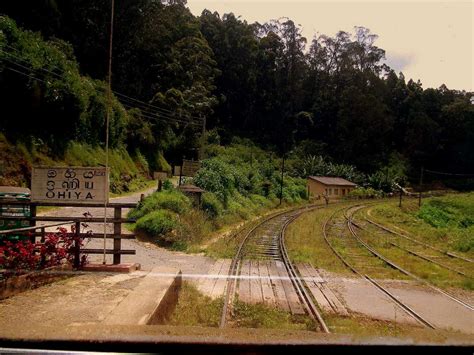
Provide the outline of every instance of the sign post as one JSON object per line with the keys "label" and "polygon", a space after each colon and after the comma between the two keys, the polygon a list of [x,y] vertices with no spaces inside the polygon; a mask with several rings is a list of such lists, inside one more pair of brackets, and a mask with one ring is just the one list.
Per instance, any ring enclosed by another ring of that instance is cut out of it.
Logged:
{"label": "sign post", "polygon": [[201,167],[201,163],[200,161],[188,160],[183,159],[182,170],[182,175],[185,176],[189,177],[193,177],[196,173]]}
{"label": "sign post", "polygon": [[167,179],[169,173],[161,171],[159,172],[154,172],[153,175],[154,180],[158,180],[158,187],[157,191],[161,191],[162,189],[162,182]]}
{"label": "sign post", "polygon": [[109,170],[102,167],[33,167],[31,187],[31,202],[52,202],[56,204],[83,203],[108,203],[109,179]]}

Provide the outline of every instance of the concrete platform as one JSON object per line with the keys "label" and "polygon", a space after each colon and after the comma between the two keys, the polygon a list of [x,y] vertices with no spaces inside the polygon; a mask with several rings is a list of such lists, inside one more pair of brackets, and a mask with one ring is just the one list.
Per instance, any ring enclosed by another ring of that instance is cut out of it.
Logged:
{"label": "concrete platform", "polygon": [[140,284],[119,303],[106,318],[103,323],[113,325],[136,325],[159,324],[165,321],[172,313],[176,304],[181,286],[182,280],[182,272],[174,268],[156,267],[141,280]]}
{"label": "concrete platform", "polygon": [[133,263],[111,264],[106,264],[92,263],[84,266],[82,271],[95,272],[105,272],[124,273],[128,273],[136,271],[141,269],[141,265],[137,263]]}
{"label": "concrete platform", "polygon": [[5,330],[10,329],[20,333],[25,329],[40,329],[45,326],[53,326],[61,328],[69,326],[80,326],[98,324],[118,324],[122,325],[153,324],[159,323],[166,319],[173,310],[177,300],[181,277],[181,272],[177,268],[157,267],[150,271],[135,271],[130,273],[88,272],[71,273],[69,278],[30,290],[0,301],[0,334]]}

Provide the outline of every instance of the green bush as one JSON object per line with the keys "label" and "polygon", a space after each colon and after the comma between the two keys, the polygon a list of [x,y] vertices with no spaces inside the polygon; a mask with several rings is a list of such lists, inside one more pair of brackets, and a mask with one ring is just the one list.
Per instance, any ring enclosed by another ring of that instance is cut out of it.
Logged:
{"label": "green bush", "polygon": [[221,215],[223,211],[223,206],[222,204],[216,196],[215,194],[208,192],[207,192],[202,195],[202,202],[201,200],[203,212],[204,210],[208,216],[212,218],[215,218]]}
{"label": "green bush", "polygon": [[266,198],[263,196],[255,194],[251,194],[249,197],[249,198],[253,203],[259,207],[267,207],[270,205],[270,201]]}
{"label": "green bush", "polygon": [[358,187],[353,190],[347,195],[347,198],[359,199],[376,198],[381,198],[382,196],[382,192],[369,187],[369,188]]}
{"label": "green bush", "polygon": [[162,188],[165,190],[173,190],[174,188],[173,184],[172,184],[171,180],[167,179],[163,182]]}
{"label": "green bush", "polygon": [[136,229],[144,232],[153,237],[160,236],[166,234],[170,232],[178,227],[178,223],[173,213],[165,210],[156,210],[145,215],[137,220],[136,225]]}
{"label": "green bush", "polygon": [[239,216],[240,218],[244,219],[248,219],[250,215],[249,209],[245,207],[241,204],[237,202],[233,199],[232,199],[230,200],[229,200],[226,212],[230,214],[235,214]]}
{"label": "green bush", "polygon": [[474,203],[470,203],[466,200],[462,199],[457,200],[450,198],[435,198],[427,201],[423,204],[418,213],[418,217],[422,219],[433,227],[440,228],[444,227],[463,228],[468,228],[474,225]]}
{"label": "green bush", "polygon": [[226,201],[228,196],[233,188],[233,176],[232,167],[218,158],[214,158],[203,161],[202,168],[199,170],[194,178],[194,183],[198,186],[207,191],[214,193],[222,202]]}
{"label": "green bush", "polygon": [[441,209],[433,206],[428,202],[419,209],[418,217],[422,219],[432,226],[438,228],[443,227],[447,227],[454,218],[454,212],[450,209]]}
{"label": "green bush", "polygon": [[164,191],[154,193],[148,196],[141,202],[137,208],[129,212],[129,217],[138,219],[144,216],[153,211],[161,209],[165,209],[180,214],[185,212],[191,208],[191,202],[188,197],[176,190],[162,190]]}

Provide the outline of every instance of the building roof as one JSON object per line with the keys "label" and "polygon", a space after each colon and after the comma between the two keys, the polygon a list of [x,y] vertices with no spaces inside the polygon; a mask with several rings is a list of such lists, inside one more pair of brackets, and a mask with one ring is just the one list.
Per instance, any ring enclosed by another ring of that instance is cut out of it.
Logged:
{"label": "building roof", "polygon": [[5,194],[28,194],[28,196],[31,192],[30,189],[22,187],[6,186],[0,186],[0,193]]}
{"label": "building roof", "polygon": [[339,177],[335,177],[315,176],[309,176],[308,178],[316,181],[321,183],[325,185],[329,185],[348,186],[356,186],[356,184],[349,181],[345,179]]}
{"label": "building roof", "polygon": [[30,200],[31,191],[27,188],[20,187],[4,186],[0,186],[0,201],[17,200]]}
{"label": "building roof", "polygon": [[179,189],[184,192],[193,193],[202,193],[206,191],[194,185],[182,185],[178,187],[180,188]]}

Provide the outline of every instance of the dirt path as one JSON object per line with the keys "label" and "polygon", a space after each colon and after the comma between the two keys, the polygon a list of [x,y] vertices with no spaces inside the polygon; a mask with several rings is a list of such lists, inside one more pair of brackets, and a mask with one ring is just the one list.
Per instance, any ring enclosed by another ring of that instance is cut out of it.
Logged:
{"label": "dirt path", "polygon": [[[195,274],[206,273],[214,261],[210,258],[199,255],[192,255],[179,252],[170,251],[150,243],[141,242],[137,240],[125,240],[122,240],[122,249],[132,249],[136,250],[136,255],[122,255],[122,262],[127,263],[140,263],[143,270],[150,270],[155,266],[164,265],[181,269],[184,274]],[[51,211],[45,211],[40,215],[70,217],[81,217],[88,212],[94,217],[104,217],[104,208],[62,207]],[[139,201],[141,194],[149,195],[156,189],[154,187],[149,189],[121,197],[111,198],[110,201],[117,203],[134,203]],[[87,248],[103,248],[103,239],[90,239],[85,246]],[[103,223],[95,223],[89,225],[88,230],[99,233],[103,232]],[[89,255],[89,262],[102,262],[104,256],[100,255]],[[113,240],[107,238],[106,247],[113,248]],[[113,218],[113,210],[108,208],[107,216]],[[112,263],[112,255],[107,255],[106,258],[107,263]],[[112,224],[107,224],[107,231],[112,234]],[[123,226],[123,233],[130,233]],[[125,216],[128,210],[125,210],[121,213]]]}

